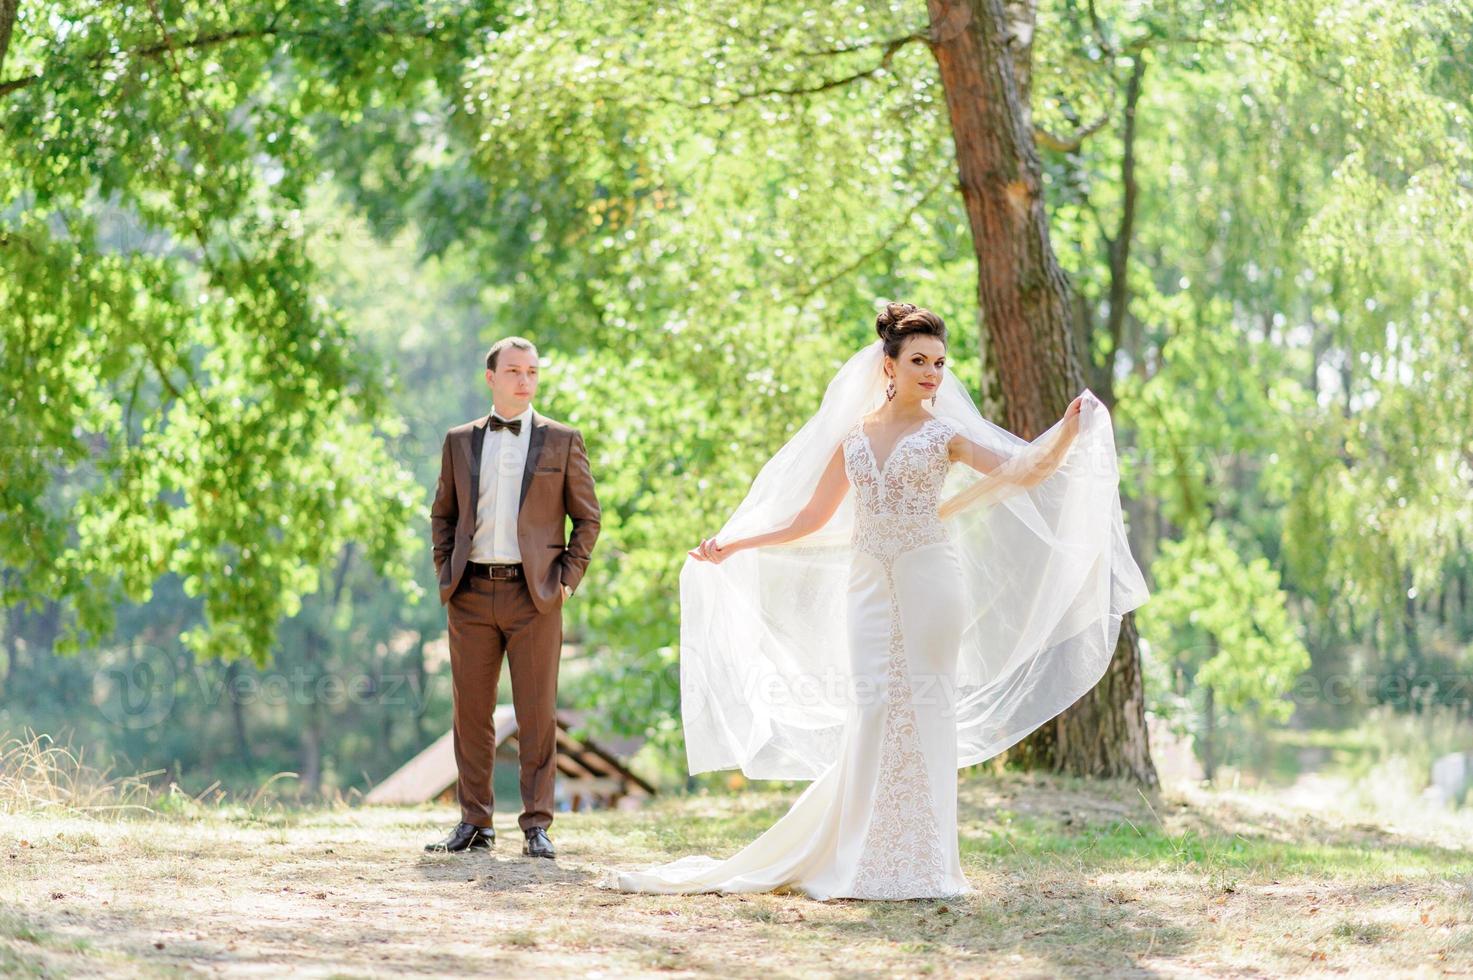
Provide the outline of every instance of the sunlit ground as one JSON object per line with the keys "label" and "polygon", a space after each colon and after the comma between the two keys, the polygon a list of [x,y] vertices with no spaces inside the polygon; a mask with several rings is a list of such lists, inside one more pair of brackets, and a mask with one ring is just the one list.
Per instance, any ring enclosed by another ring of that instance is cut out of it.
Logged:
{"label": "sunlit ground", "polygon": [[[1265,790],[1172,788],[1148,798],[1133,788],[1014,774],[975,774],[963,782],[960,816],[964,869],[977,891],[961,902],[817,902],[795,895],[661,897],[610,893],[593,885],[603,872],[693,853],[729,854],[779,816],[796,793],[757,789],[730,796],[666,797],[641,811],[559,815],[551,831],[561,857],[555,862],[522,858],[511,817],[494,852],[429,856],[421,845],[442,835],[456,817],[447,807],[287,809],[275,804],[205,805],[181,794],[147,801],[151,811],[64,807],[12,777],[0,806],[0,973],[7,975],[471,975],[619,976],[636,975],[1173,975],[1308,974],[1433,976],[1473,972],[1473,819],[1464,811],[1409,810],[1400,818],[1371,812],[1332,780]],[[82,806],[108,806],[102,793]]]}

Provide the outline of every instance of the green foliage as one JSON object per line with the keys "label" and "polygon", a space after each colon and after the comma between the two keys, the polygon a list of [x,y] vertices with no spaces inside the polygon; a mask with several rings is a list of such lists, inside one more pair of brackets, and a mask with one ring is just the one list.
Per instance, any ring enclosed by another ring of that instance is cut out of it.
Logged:
{"label": "green foliage", "polygon": [[[521,11],[472,66],[434,127],[449,141],[446,154],[414,157],[404,174],[389,147],[342,134],[341,153],[355,198],[376,214],[408,213],[433,230],[425,249],[470,254],[485,278],[488,334],[527,332],[550,358],[539,406],[585,431],[604,506],[603,531],[588,579],[567,611],[594,647],[595,670],[570,692],[576,703],[595,704],[611,724],[674,743],[678,738],[678,574],[688,549],[719,528],[761,464],[816,407],[824,384],[845,357],[871,339],[876,298],[901,295],[932,305],[955,325],[959,365],[976,385],[972,261],[959,202],[940,192],[952,172],[932,65],[923,46],[910,43],[886,57],[884,43],[920,27],[923,11],[895,3],[859,26],[844,5],[789,10],[725,3],[668,5],[542,6]],[[867,69],[877,69],[848,84],[805,92]],[[853,52],[821,54],[853,39],[861,31]]]}
{"label": "green foliage", "polygon": [[1284,698],[1297,678],[1309,665],[1309,657],[1289,617],[1277,573],[1263,557],[1244,562],[1220,526],[1214,524],[1199,535],[1165,543],[1153,569],[1157,590],[1139,616],[1142,633],[1160,638],[1151,655],[1172,664],[1196,689],[1212,688],[1216,706],[1229,713],[1251,711],[1270,719],[1287,720],[1293,705]]}
{"label": "green foliage", "polygon": [[[170,645],[181,635],[200,657],[247,655],[316,677],[343,671],[428,678],[423,643],[443,630],[443,613],[428,602],[426,500],[444,427],[485,412],[479,352],[505,333],[532,335],[548,359],[537,407],[584,430],[605,506],[604,533],[568,623],[592,665],[566,692],[607,724],[678,747],[678,575],[687,548],[720,526],[760,465],[812,411],[832,370],[870,334],[875,301],[899,296],[932,306],[951,323],[953,364],[976,392],[990,384],[976,325],[975,257],[955,179],[954,151],[921,3],[559,3],[498,7],[437,0],[91,3],[25,2],[0,70],[5,155],[0,162],[0,445],[0,602],[16,609],[6,636],[74,648],[87,635]],[[1246,4],[1051,1],[1040,6],[1031,71],[1034,124],[1075,149],[1044,152],[1053,244],[1077,292],[1078,336],[1114,406],[1136,546],[1155,580],[1142,634],[1191,695],[1209,683],[1224,709],[1279,717],[1295,675],[1364,653],[1356,669],[1390,671],[1432,631],[1448,664],[1461,662],[1473,625],[1467,606],[1473,407],[1468,337],[1473,229],[1467,92],[1473,89],[1473,22],[1457,5],[1267,0]],[[289,762],[300,730],[333,782],[388,745],[401,754],[443,710],[441,702],[403,714],[305,705],[249,718]],[[1140,82],[1130,186],[1125,179],[1124,101],[1132,76]],[[87,686],[81,667],[67,674],[56,710]],[[133,736],[138,751],[185,751],[177,742]],[[1116,280],[1127,206],[1132,252]],[[50,629],[54,598],[68,611],[59,636]]]}
{"label": "green foliage", "polygon": [[298,222],[305,192],[320,171],[311,127],[322,115],[349,123],[369,105],[416,98],[421,87],[457,64],[488,16],[452,3],[207,4],[164,0],[157,4],[22,4],[0,86],[6,149],[0,169],[0,312],[6,466],[0,490],[0,563],[22,572],[6,579],[5,603],[64,597],[77,614],[58,643],[65,649],[109,630],[117,601],[147,599],[155,579],[171,572],[204,601],[205,623],[186,637],[200,654],[267,658],[277,622],[317,587],[318,569],[349,541],[359,541],[377,570],[407,579],[411,516],[423,495],[385,454],[381,434],[384,366],[354,350],[350,326],[323,301]]}
{"label": "green foliage", "polygon": [[[1041,13],[1033,94],[1038,121],[1060,133],[1121,112],[1126,79],[1138,60],[1145,66],[1135,120],[1136,201],[1128,315],[1118,345],[1098,328],[1112,286],[1108,261],[1125,202],[1122,130],[1113,124],[1086,139],[1078,152],[1051,157],[1058,249],[1082,296],[1097,359],[1114,356],[1117,408],[1127,444],[1125,472],[1155,530],[1146,534],[1161,605],[1178,605],[1174,614],[1143,610],[1143,635],[1160,650],[1193,649],[1200,638],[1181,628],[1193,595],[1222,628],[1212,576],[1226,574],[1245,628],[1272,605],[1292,612],[1302,638],[1314,637],[1325,670],[1343,669],[1348,637],[1362,635],[1381,656],[1415,655],[1418,633],[1447,616],[1446,584],[1463,562],[1470,526],[1469,459],[1473,363],[1466,340],[1473,299],[1467,279],[1473,158],[1466,94],[1473,86],[1471,13],[1454,5],[1274,1],[1249,4],[1053,4]],[[1261,649],[1273,662],[1244,661],[1282,688],[1303,656],[1298,642],[1275,641],[1270,630]],[[1468,639],[1466,602],[1452,640]],[[1247,575],[1262,555],[1272,570]]]}

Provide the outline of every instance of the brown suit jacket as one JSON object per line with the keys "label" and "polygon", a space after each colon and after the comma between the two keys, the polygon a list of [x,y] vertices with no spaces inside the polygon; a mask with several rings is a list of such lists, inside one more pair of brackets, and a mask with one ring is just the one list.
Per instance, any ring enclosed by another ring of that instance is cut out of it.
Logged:
{"label": "brown suit jacket", "polygon": [[[517,535],[527,585],[538,611],[546,612],[563,602],[562,584],[576,588],[586,570],[600,527],[600,509],[582,435],[575,429],[534,412],[520,494]],[[476,525],[482,447],[490,415],[450,428],[443,443],[441,469],[430,513],[433,553],[442,604],[446,604],[462,579]],[[565,540],[568,518],[572,523],[572,535]]]}

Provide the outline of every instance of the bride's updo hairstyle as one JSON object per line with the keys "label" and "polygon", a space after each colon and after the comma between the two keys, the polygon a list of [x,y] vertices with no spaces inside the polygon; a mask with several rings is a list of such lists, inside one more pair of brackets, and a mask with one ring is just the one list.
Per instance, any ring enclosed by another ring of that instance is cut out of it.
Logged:
{"label": "bride's updo hairstyle", "polygon": [[935,336],[945,345],[947,341],[947,332],[944,322],[937,314],[909,303],[891,302],[876,317],[876,330],[883,343],[885,355],[892,359],[897,359],[907,338],[918,336]]}

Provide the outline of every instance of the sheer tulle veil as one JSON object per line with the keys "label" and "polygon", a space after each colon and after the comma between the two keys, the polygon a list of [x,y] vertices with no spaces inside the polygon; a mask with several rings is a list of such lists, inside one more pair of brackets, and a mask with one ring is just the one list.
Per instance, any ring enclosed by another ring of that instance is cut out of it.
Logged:
{"label": "sheer tulle veil", "polygon": [[[1097,683],[1111,660],[1123,615],[1147,600],[1146,584],[1127,544],[1118,492],[1119,476],[1111,420],[1106,407],[1086,389],[1078,435],[1056,470],[1042,479],[1041,462],[1063,433],[1061,421],[1029,443],[983,418],[961,383],[947,371],[930,411],[997,456],[1001,463],[985,476],[963,463],[952,465],[940,510],[958,554],[968,605],[955,670],[913,690],[918,709],[954,714],[960,767],[997,755],[1067,707]],[[751,778],[812,779],[838,758],[847,709],[865,693],[850,678],[845,622],[854,503],[852,489],[830,521],[819,531],[788,544],[740,551],[717,565],[688,557],[680,577],[682,710],[690,772],[738,768]],[[810,498],[829,459],[853,424],[884,400],[883,347],[878,340],[852,356],[829,383],[819,409],[760,470],[748,493],[716,537],[721,542],[785,527]]]}

